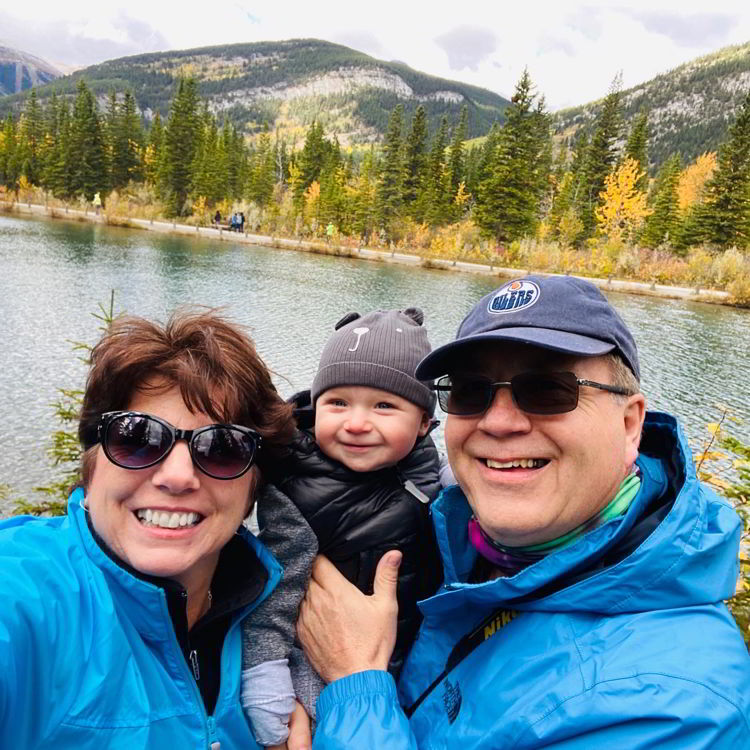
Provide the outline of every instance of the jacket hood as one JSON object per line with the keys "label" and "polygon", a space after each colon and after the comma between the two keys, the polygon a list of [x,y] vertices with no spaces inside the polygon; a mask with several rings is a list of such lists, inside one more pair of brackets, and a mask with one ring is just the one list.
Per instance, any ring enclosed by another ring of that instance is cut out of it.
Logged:
{"label": "jacket hood", "polygon": [[574,544],[543,559],[513,576],[476,584],[465,583],[478,555],[468,540],[467,525],[472,513],[458,485],[446,488],[432,507],[438,541],[443,556],[446,584],[439,594],[421,605],[425,614],[440,613],[469,605],[481,608],[507,606],[514,609],[557,612],[580,611],[607,614],[660,610],[722,601],[734,593],[737,575],[741,522],[730,503],[699,483],[685,436],[674,418],[666,413],[648,412],[637,463],[642,473],[641,487],[626,514],[595,529]]}

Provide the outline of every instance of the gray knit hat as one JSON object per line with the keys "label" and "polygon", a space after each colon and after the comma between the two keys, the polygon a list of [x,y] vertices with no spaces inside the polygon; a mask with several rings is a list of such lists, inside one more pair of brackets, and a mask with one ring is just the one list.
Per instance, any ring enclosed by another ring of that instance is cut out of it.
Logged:
{"label": "gray knit hat", "polygon": [[312,384],[311,395],[313,404],[324,391],[337,386],[360,385],[381,389],[399,395],[424,409],[429,416],[433,416],[436,398],[428,383],[420,382],[414,377],[416,366],[431,350],[426,331],[422,325],[424,314],[418,307],[404,310],[375,311],[361,317],[358,313],[349,313],[336,324],[335,331],[324,346],[317,373]]}

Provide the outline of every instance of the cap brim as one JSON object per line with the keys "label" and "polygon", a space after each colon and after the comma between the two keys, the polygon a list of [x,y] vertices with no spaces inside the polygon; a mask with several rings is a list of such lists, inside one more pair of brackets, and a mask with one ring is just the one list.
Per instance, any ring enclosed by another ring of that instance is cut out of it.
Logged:
{"label": "cap brim", "polygon": [[420,380],[431,380],[449,373],[458,355],[467,348],[479,342],[492,341],[507,341],[527,344],[562,353],[585,357],[599,356],[610,352],[616,348],[615,344],[573,333],[543,328],[519,327],[500,329],[461,338],[435,349],[418,364],[414,375]]}

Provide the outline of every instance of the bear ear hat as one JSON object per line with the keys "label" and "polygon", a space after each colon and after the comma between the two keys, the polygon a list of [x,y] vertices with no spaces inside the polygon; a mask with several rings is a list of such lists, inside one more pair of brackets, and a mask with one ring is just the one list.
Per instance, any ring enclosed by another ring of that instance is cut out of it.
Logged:
{"label": "bear ear hat", "polygon": [[333,330],[338,330],[344,326],[360,318],[362,316],[356,312],[349,312],[340,319],[335,325]]}
{"label": "bear ear hat", "polygon": [[416,324],[422,326],[424,319],[424,315],[423,311],[419,308],[415,307],[409,307],[402,311],[404,315],[412,319]]}

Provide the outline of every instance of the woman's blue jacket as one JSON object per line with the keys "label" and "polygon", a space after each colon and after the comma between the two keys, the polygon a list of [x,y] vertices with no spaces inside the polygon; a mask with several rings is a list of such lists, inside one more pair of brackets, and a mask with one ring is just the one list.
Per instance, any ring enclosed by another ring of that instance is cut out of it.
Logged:
{"label": "woman's blue jacket", "polygon": [[[458,486],[447,488],[433,506],[433,518],[443,556],[446,580],[440,592],[420,604],[425,620],[405,665],[398,691],[387,672],[365,671],[334,682],[324,690],[318,702],[315,750],[354,748],[492,750],[628,748],[634,750],[737,750],[750,748],[750,658],[733,619],[722,601],[734,593],[741,524],[731,505],[698,482],[685,438],[673,417],[654,412],[648,416],[638,463],[642,472],[642,487],[626,514],[588,533],[577,543],[551,555],[514,576],[472,585],[465,582],[476,560],[465,531],[471,512]],[[497,616],[479,632],[476,647],[441,677],[453,646],[494,612]],[[408,720],[399,703],[407,708],[419,704]]]}
{"label": "woman's blue jacket", "polygon": [[250,533],[240,532],[269,572],[269,579],[259,598],[235,615],[224,642],[221,658],[221,687],[213,716],[207,717],[201,697],[176,638],[163,590],[128,573],[109,558],[92,537],[80,502],[84,495],[79,489],[70,497],[67,516],[47,519],[19,517],[0,523],[0,748],[73,750],[210,749],[258,748],[240,705],[241,642],[240,619],[266,598],[281,576],[281,567]]}

